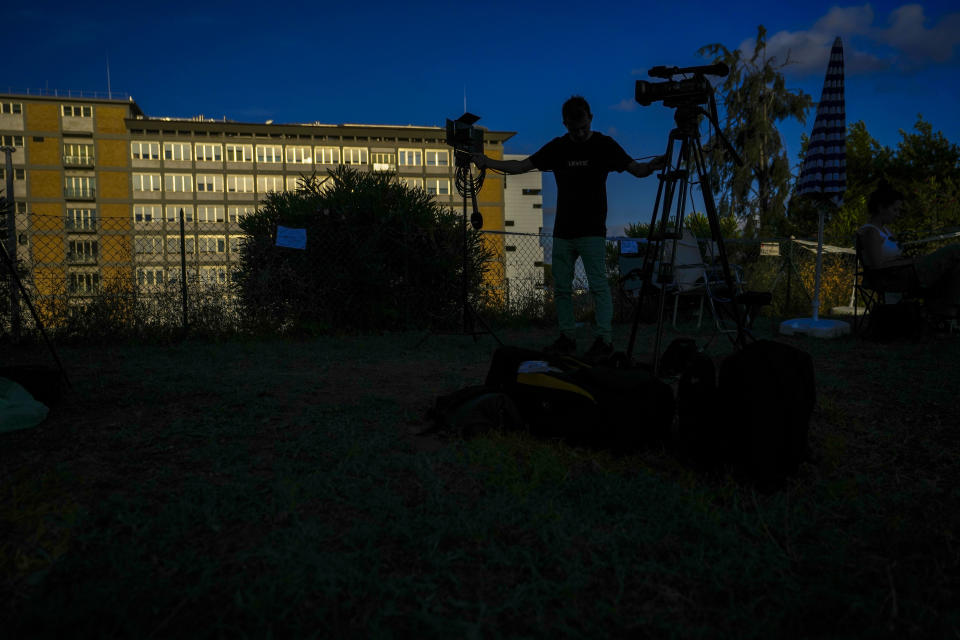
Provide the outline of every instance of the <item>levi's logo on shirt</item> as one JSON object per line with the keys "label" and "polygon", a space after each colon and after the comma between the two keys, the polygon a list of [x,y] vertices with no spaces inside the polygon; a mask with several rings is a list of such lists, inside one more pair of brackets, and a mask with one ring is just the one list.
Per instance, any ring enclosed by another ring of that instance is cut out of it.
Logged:
{"label": "levi's logo on shirt", "polygon": [[568,160],[568,167],[585,167],[589,166],[589,160]]}

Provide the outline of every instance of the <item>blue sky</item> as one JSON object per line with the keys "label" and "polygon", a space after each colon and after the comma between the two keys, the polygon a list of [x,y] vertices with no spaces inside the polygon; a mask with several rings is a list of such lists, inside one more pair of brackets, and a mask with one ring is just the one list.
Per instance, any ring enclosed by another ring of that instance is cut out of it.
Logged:
{"label": "blue sky", "polygon": [[[695,52],[704,45],[720,42],[731,49],[751,44],[761,23],[768,31],[768,53],[795,62],[784,69],[788,87],[804,90],[818,101],[831,42],[839,34],[845,47],[847,120],[864,120],[869,132],[884,145],[896,146],[900,129],[911,129],[919,112],[953,142],[960,142],[960,13],[955,2],[783,3],[767,2],[573,2],[393,3],[71,3],[7,3],[0,11],[8,60],[0,88],[107,91],[107,64],[112,91],[130,93],[145,112],[153,116],[204,116],[249,121],[440,125],[467,110],[481,116],[481,126],[518,133],[507,145],[507,152],[527,154],[562,132],[560,104],[572,94],[583,94],[593,106],[595,129],[613,135],[632,156],[640,158],[664,152],[673,112],[657,104],[642,108],[633,102],[634,83],[653,65],[686,66],[708,63]],[[657,181],[614,174],[609,178],[609,233],[614,234],[624,223],[649,220]],[[801,134],[812,129],[813,109],[805,124],[785,123],[780,128],[792,161],[796,164]],[[545,207],[552,207],[555,193],[551,176],[545,175]]]}

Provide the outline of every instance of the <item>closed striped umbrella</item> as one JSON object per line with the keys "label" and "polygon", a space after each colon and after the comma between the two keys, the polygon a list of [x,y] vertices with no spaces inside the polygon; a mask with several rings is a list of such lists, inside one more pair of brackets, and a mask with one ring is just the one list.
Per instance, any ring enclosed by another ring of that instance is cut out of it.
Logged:
{"label": "closed striped umbrella", "polygon": [[786,334],[801,333],[821,337],[835,337],[850,332],[848,323],[836,320],[821,319],[819,315],[822,266],[824,220],[827,207],[840,207],[846,187],[846,136],[844,90],[843,50],[841,38],[837,37],[833,43],[820,101],[818,105],[813,128],[797,185],[796,195],[816,199],[819,203],[817,256],[811,318],[801,318],[781,322],[780,332]]}
{"label": "closed striped umbrella", "polygon": [[841,38],[837,37],[833,43],[820,101],[817,107],[815,121],[798,182],[797,195],[831,199],[838,207],[841,203],[846,186],[846,153],[845,142],[846,134],[845,115],[843,47]]}

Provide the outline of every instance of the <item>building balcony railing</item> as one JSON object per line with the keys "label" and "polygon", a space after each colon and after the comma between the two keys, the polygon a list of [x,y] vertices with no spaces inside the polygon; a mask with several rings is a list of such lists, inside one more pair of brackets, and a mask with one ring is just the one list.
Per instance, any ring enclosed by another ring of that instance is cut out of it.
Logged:
{"label": "building balcony railing", "polygon": [[66,199],[79,200],[96,200],[96,188],[68,187],[64,187],[64,196]]}
{"label": "building balcony railing", "polygon": [[79,233],[97,232],[97,218],[81,219],[77,219],[67,217],[69,218],[65,218],[65,227],[67,231]]}
{"label": "building balcony railing", "polygon": [[92,155],[66,155],[62,157],[64,166],[77,167],[89,167],[95,165],[95,157]]}

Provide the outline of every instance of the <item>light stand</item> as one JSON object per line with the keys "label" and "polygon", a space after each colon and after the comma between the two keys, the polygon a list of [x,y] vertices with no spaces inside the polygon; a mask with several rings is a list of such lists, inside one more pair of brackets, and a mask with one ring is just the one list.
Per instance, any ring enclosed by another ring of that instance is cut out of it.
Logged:
{"label": "light stand", "polygon": [[[57,365],[65,383],[69,386],[72,386],[61,361],[49,338],[42,322],[37,312],[30,299],[29,295],[22,282],[17,271],[16,265],[2,242],[0,242],[0,255],[11,276],[11,285],[16,287],[21,295],[21,299],[26,303],[31,313],[44,341]],[[4,199],[4,205],[13,207],[13,200]]]}
{"label": "light stand", "polygon": [[[470,217],[470,223],[476,231],[483,227],[483,219],[477,204],[477,193],[481,187],[485,176],[485,171],[474,177],[471,170],[472,156],[483,152],[483,132],[472,125],[480,118],[467,112],[454,121],[448,119],[446,124],[447,144],[453,147],[455,170],[455,187],[462,197],[462,224],[461,307],[463,334],[473,336],[475,340],[478,335],[489,334],[502,346],[502,342],[499,338],[473,308],[469,300],[468,273],[469,260],[467,219],[469,198],[472,204],[472,213]],[[476,330],[477,322],[482,326],[484,330]]]}

